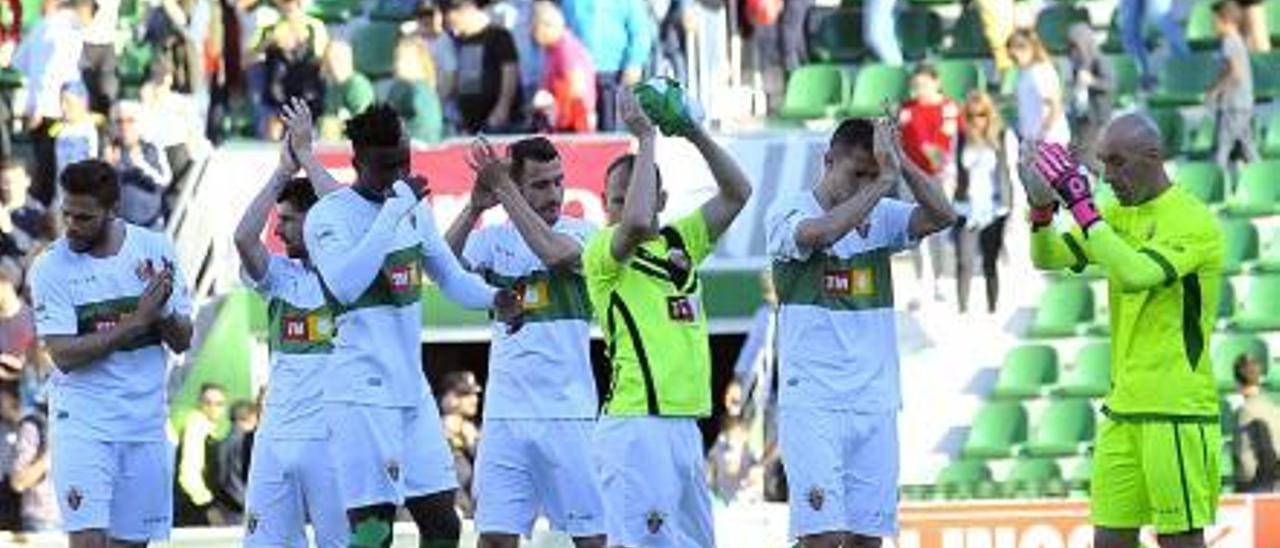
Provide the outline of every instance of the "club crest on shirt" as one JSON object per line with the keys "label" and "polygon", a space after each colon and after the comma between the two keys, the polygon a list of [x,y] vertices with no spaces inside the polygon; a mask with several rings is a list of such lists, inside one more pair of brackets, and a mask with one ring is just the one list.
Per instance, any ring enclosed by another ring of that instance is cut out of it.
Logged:
{"label": "club crest on shirt", "polygon": [[399,481],[400,475],[400,466],[398,462],[393,460],[387,462],[386,468],[386,472],[392,481]]}
{"label": "club crest on shirt", "polygon": [[657,534],[661,529],[665,521],[665,515],[657,510],[650,510],[646,516],[646,526],[650,534]]}
{"label": "club crest on shirt", "polygon": [[155,275],[156,271],[155,265],[151,259],[145,258],[138,261],[135,267],[135,274],[140,281],[149,281]]}
{"label": "club crest on shirt", "polygon": [[814,486],[809,489],[807,497],[808,502],[812,509],[816,511],[821,511],[825,501],[825,491],[820,487]]}
{"label": "club crest on shirt", "polygon": [[68,505],[72,511],[77,511],[81,505],[83,500],[83,496],[78,488],[73,486],[66,492],[66,500]]}
{"label": "club crest on shirt", "polygon": [[823,291],[832,296],[853,296],[857,297],[874,295],[876,290],[872,268],[853,268],[851,269],[828,270],[824,273],[823,282]]}

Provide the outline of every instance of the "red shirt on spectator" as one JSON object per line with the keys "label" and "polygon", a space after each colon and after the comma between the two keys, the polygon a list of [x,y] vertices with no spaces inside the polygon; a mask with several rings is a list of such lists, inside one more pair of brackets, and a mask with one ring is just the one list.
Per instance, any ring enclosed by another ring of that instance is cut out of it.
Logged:
{"label": "red shirt on spectator", "polygon": [[22,31],[23,9],[22,0],[8,0],[8,6],[7,15],[11,17],[10,25],[5,25],[0,21],[0,42],[11,42],[16,44],[20,41]]}
{"label": "red shirt on spectator", "polygon": [[545,49],[543,73],[541,88],[551,93],[555,100],[555,118],[552,122],[553,128],[558,131],[583,133],[593,131],[595,127],[596,97],[595,87],[596,73],[591,57],[580,41],[569,32],[565,32],[559,41]]}
{"label": "red shirt on spectator", "polygon": [[943,97],[940,102],[927,104],[915,99],[908,100],[900,110],[899,117],[904,152],[915,163],[930,174],[940,173],[953,158],[953,147],[955,138],[963,128],[963,121],[960,108],[949,98]]}

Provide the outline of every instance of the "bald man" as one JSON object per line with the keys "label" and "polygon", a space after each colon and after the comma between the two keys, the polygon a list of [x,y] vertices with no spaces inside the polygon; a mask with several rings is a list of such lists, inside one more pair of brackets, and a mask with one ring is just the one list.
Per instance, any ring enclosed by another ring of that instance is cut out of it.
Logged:
{"label": "bald man", "polygon": [[[1223,275],[1223,236],[1216,219],[1204,204],[1170,181],[1164,170],[1159,130],[1148,117],[1132,113],[1116,119],[1106,129],[1097,151],[1116,198],[1096,205],[1088,176],[1071,153],[1058,144],[1041,145],[1032,166],[1041,179],[1026,181],[1031,206],[1031,257],[1037,268],[1081,272],[1089,263],[1102,267],[1108,278],[1112,351],[1112,385],[1102,410],[1104,415],[1095,443],[1091,498],[1097,548],[1137,547],[1139,527],[1154,524],[1162,547],[1203,547],[1202,528],[1215,522],[1219,485],[1220,436],[1218,398],[1208,351]],[[1076,223],[1068,231],[1055,230],[1052,225],[1060,204]]]}

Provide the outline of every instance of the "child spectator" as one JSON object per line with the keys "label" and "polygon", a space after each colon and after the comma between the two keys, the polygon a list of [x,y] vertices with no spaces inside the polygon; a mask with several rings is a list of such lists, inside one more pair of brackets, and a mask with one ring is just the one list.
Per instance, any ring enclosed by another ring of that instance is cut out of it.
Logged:
{"label": "child spectator", "polygon": [[1066,119],[1061,90],[1061,81],[1050,56],[1034,29],[1024,28],[1015,31],[1008,40],[1008,48],[1011,59],[1019,69],[1015,86],[1019,138],[1023,148],[1032,149],[1040,143],[1056,143],[1065,145],[1070,143],[1070,129]]}
{"label": "child spectator", "polygon": [[544,58],[540,89],[534,100],[535,108],[547,114],[552,131],[581,133],[594,131],[596,124],[596,107],[595,70],[590,56],[582,44],[567,27],[563,14],[552,0],[539,0],[534,4],[533,39],[544,51]]}
{"label": "child spectator", "polygon": [[1226,173],[1233,158],[1243,158],[1245,162],[1257,162],[1258,154],[1252,137],[1252,122],[1254,99],[1253,79],[1248,51],[1239,30],[1242,15],[1240,7],[1232,0],[1222,0],[1213,5],[1215,29],[1221,38],[1221,56],[1222,68],[1216,81],[1207,93],[1207,102],[1216,109],[1216,162]]}
{"label": "child spectator", "polygon": [[341,138],[343,125],[348,119],[362,112],[375,101],[376,95],[373,86],[367,77],[354,69],[353,52],[350,44],[340,40],[333,40],[329,45],[324,62],[324,76],[326,80],[325,99],[325,108],[319,122],[320,133],[323,138],[329,140],[337,140]]}
{"label": "child spectator", "polygon": [[409,135],[413,140],[431,143],[441,141],[443,132],[443,114],[439,100],[434,90],[435,68],[425,43],[413,36],[402,36],[397,44],[394,54],[394,78],[384,100],[404,119]]}

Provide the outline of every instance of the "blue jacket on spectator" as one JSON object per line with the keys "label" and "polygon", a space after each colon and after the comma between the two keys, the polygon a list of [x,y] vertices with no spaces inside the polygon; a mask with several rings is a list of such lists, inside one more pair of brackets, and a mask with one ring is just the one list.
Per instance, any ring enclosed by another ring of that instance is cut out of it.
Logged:
{"label": "blue jacket on spectator", "polygon": [[581,40],[592,57],[598,71],[602,73],[620,72],[628,68],[642,69],[649,59],[653,40],[652,22],[643,0],[564,0],[563,7],[569,26]]}

